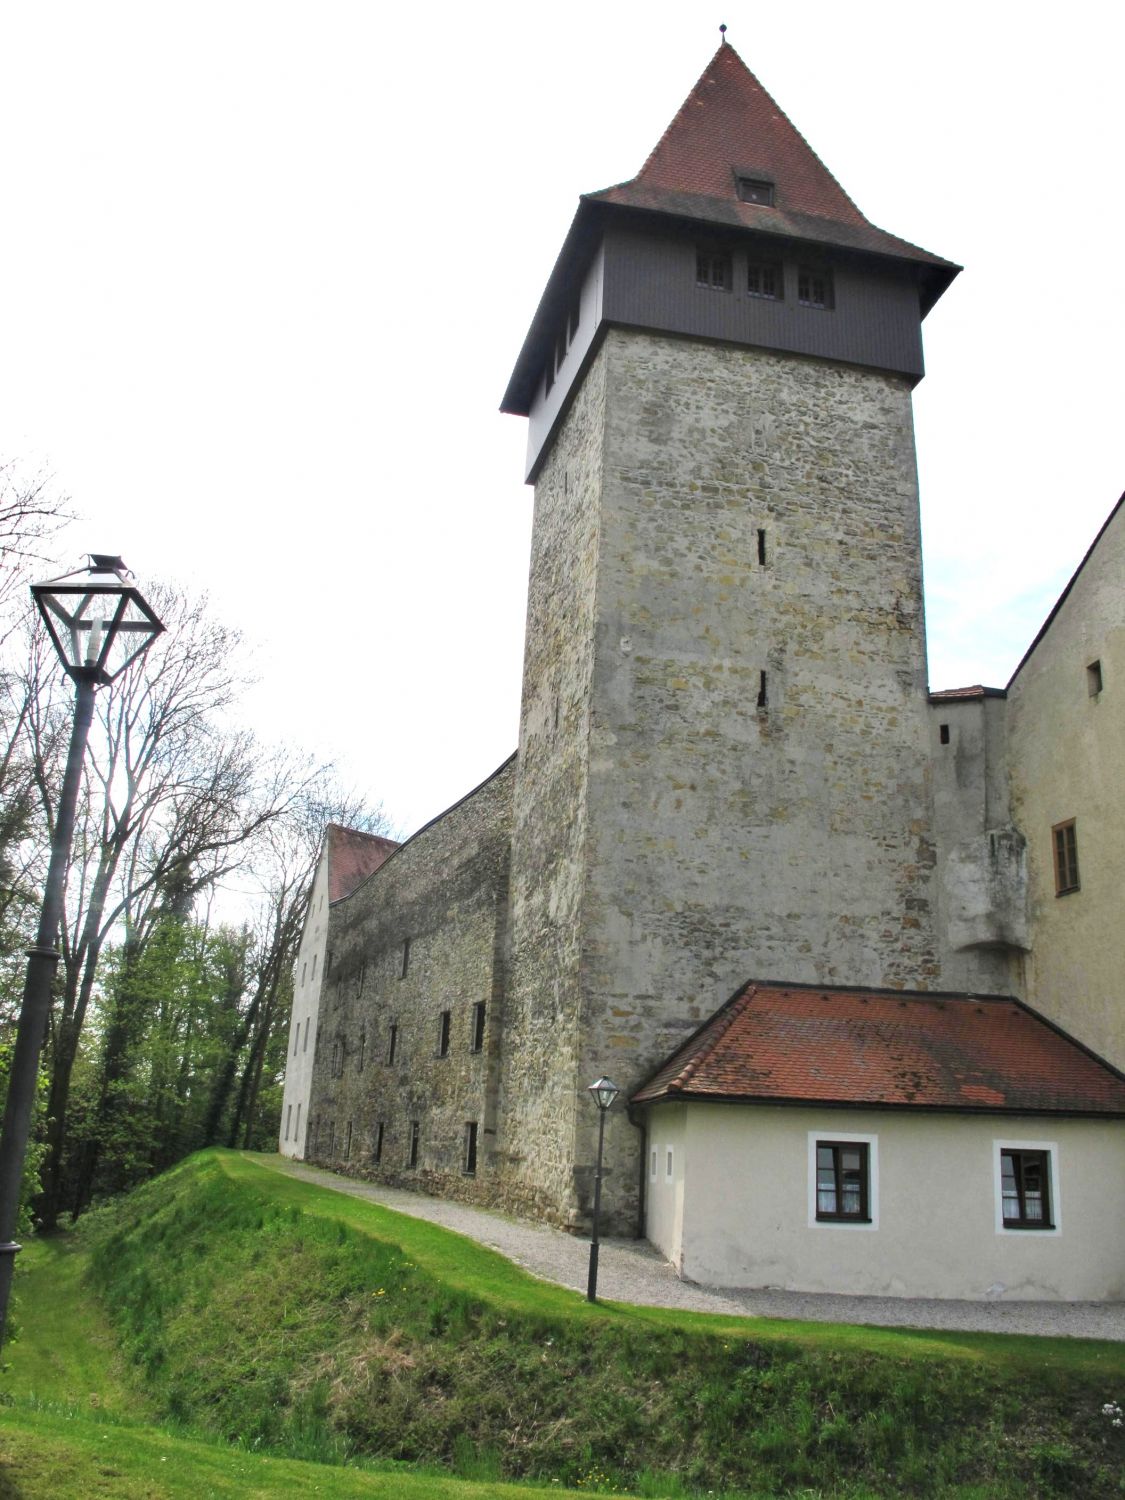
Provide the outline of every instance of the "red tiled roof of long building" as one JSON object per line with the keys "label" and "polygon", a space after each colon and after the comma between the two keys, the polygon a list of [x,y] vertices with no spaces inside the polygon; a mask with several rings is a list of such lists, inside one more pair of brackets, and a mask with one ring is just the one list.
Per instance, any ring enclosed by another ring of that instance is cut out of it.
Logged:
{"label": "red tiled roof of long building", "polygon": [[332,903],[348,895],[365,879],[374,872],[399,845],[395,840],[330,823],[326,833],[328,861],[328,900]]}
{"label": "red tiled roof of long building", "polygon": [[825,1103],[958,1110],[1125,1115],[1125,1077],[1013,999],[750,983],[699,1030],[632,1097],[634,1104],[679,1099]]}
{"label": "red tiled roof of long building", "polygon": [[[635,179],[586,196],[591,200],[761,231],[952,267],[950,263],[872,225],[731,46],[723,42]],[[736,173],[773,183],[773,204],[746,203],[739,198]]]}

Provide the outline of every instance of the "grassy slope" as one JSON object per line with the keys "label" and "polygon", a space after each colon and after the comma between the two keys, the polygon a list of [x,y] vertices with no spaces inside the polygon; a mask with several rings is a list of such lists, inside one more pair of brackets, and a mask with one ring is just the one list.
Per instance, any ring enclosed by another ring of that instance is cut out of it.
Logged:
{"label": "grassy slope", "polygon": [[255,1500],[280,1500],[312,1494],[330,1500],[541,1500],[559,1490],[468,1481],[385,1466],[374,1472],[273,1457],[164,1430],[151,1424],[152,1406],[125,1377],[109,1321],[81,1278],[90,1256],[75,1236],[60,1235],[30,1243],[21,1256],[18,1286],[24,1317],[24,1335],[4,1352],[10,1362],[0,1379],[4,1402],[0,1407],[0,1500],[133,1500],[208,1500],[212,1497],[251,1497]]}
{"label": "grassy slope", "polygon": [[[527,1276],[491,1251],[428,1224],[279,1175],[251,1158],[207,1153],[151,1184],[95,1226],[97,1277],[148,1398],[163,1418],[251,1446],[329,1461],[348,1454],[444,1463],[479,1483],[455,1494],[514,1494],[492,1479],[518,1474],[590,1489],[633,1486],[646,1495],[729,1489],[760,1494],[952,1494],[991,1497],[1030,1494],[1124,1495],[1125,1444],[1099,1410],[1125,1389],[1125,1350],[1115,1344],[799,1325],[600,1305]],[[178,1483],[197,1494],[394,1494],[439,1494],[459,1481],[301,1465],[286,1477],[255,1453],[210,1448],[150,1431],[79,1423],[17,1405],[2,1416],[0,1462],[34,1452],[41,1473],[63,1444],[51,1488],[19,1487],[24,1496],[179,1494]],[[57,1369],[39,1352],[23,1364],[14,1394],[56,1401],[65,1391],[114,1391],[113,1410],[136,1418],[135,1397],[98,1371],[106,1340],[75,1276],[78,1258],[54,1247],[58,1332],[78,1325],[62,1302],[83,1303],[87,1345]],[[107,1442],[113,1457],[105,1491],[91,1485]],[[41,1322],[33,1283],[25,1288],[26,1323]],[[82,1478],[66,1479],[66,1463],[78,1464]]]}
{"label": "grassy slope", "polygon": [[837,1494],[1124,1494],[1121,1438],[1099,1411],[1125,1387],[1125,1350],[1114,1344],[777,1323],[586,1303],[579,1295],[535,1280],[486,1248],[431,1225],[279,1175],[251,1158],[208,1152],[132,1196],[103,1229],[96,1274],[129,1355],[163,1416],[251,1444],[324,1460],[354,1454],[443,1463],[478,1478],[511,1475],[603,1488],[631,1485],[659,1494],[685,1486],[776,1494],[801,1489]]}

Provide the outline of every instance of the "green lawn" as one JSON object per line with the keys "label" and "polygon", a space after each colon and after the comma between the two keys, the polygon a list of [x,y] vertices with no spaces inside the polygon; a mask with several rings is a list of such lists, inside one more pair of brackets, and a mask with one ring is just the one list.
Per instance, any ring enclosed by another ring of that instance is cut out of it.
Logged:
{"label": "green lawn", "polygon": [[1125,1393],[1125,1348],[1122,1344],[776,1322],[599,1303],[532,1277],[489,1249],[424,1221],[284,1175],[271,1159],[209,1151],[92,1218],[79,1233],[36,1242],[20,1257],[21,1339],[7,1351],[12,1366],[0,1377],[0,1497],[260,1495],[518,1497],[578,1490],[665,1496],[927,1496],[990,1500],[1027,1495],[1125,1496],[1125,1434],[1111,1428],[1100,1407]]}

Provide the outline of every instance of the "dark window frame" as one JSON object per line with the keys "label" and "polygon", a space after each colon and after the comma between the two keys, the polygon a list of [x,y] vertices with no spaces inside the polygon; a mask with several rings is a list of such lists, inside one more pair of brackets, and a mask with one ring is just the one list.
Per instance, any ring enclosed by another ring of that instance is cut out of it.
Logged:
{"label": "dark window frame", "polygon": [[[817,1138],[815,1145],[814,1168],[815,1178],[814,1187],[817,1222],[867,1224],[872,1222],[870,1207],[870,1168],[871,1164],[870,1143],[865,1141],[846,1141]],[[831,1151],[833,1182],[831,1189],[837,1206],[833,1209],[821,1209],[821,1151]],[[847,1210],[840,1206],[845,1200],[847,1181],[845,1173],[859,1171],[859,1204],[856,1210]],[[843,1159],[845,1153],[854,1153],[860,1158],[857,1169],[846,1166]]]}
{"label": "dark window frame", "polygon": [[1095,697],[1100,695],[1104,687],[1104,682],[1101,659],[1099,658],[1089,663],[1086,668],[1088,696]]}
{"label": "dark window frame", "polygon": [[[1051,1167],[1051,1152],[1045,1149],[1033,1148],[1002,1147],[1000,1153],[1001,1177],[1001,1218],[1004,1229],[1033,1230],[1051,1230],[1055,1228],[1052,1212]],[[1004,1159],[1009,1158],[1013,1166],[1010,1175],[1019,1212],[1013,1217],[1009,1217],[1005,1200],[1010,1201],[1013,1193],[1005,1193]],[[1028,1213],[1028,1201],[1038,1196],[1041,1213],[1037,1216]],[[1029,1175],[1035,1171],[1039,1174],[1038,1186],[1029,1186]]]}
{"label": "dark window frame", "polygon": [[376,1122],[371,1154],[373,1165],[381,1164],[384,1142],[385,1123],[382,1119]]}
{"label": "dark window frame", "polygon": [[386,1063],[389,1067],[395,1063],[396,1051],[398,1035],[398,1024],[396,1020],[389,1023],[388,1043],[386,1059]]}
{"label": "dark window frame", "polygon": [[477,1168],[478,1136],[478,1122],[469,1120],[465,1125],[463,1162],[462,1171],[465,1176],[475,1176]]}
{"label": "dark window frame", "polygon": [[740,201],[761,206],[773,206],[775,201],[775,184],[771,180],[745,173],[736,175],[736,184],[737,194]]}
{"label": "dark window frame", "polygon": [[417,1119],[410,1122],[408,1167],[415,1168],[418,1164],[420,1141],[420,1123]]}
{"label": "dark window frame", "polygon": [[777,262],[750,260],[747,265],[747,295],[751,298],[758,300],[784,301],[784,273],[782,264]]}
{"label": "dark window frame", "polygon": [[1081,890],[1077,850],[1076,819],[1072,818],[1054,825],[1051,830],[1053,861],[1057,896],[1072,894]]}
{"label": "dark window frame", "polygon": [[798,302],[800,306],[822,311],[831,311],[835,309],[834,279],[830,267],[800,266],[798,270]]}
{"label": "dark window frame", "polygon": [[448,1008],[439,1014],[439,1030],[436,1054],[438,1058],[445,1058],[449,1056],[450,1048],[451,1020],[451,1012]]}
{"label": "dark window frame", "polygon": [[700,246],[696,246],[696,286],[701,289],[723,291],[729,293],[733,291],[733,257],[730,251]]}

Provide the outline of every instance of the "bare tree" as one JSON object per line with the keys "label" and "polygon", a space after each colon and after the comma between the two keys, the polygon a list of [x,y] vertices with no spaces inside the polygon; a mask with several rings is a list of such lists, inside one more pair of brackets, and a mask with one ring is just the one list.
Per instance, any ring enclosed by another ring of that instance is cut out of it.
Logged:
{"label": "bare tree", "polygon": [[[265,755],[249,732],[224,730],[222,717],[244,684],[237,634],[210,617],[206,601],[166,589],[149,591],[150,600],[169,628],[142,662],[100,697],[85,768],[85,797],[75,837],[61,940],[61,981],[51,1021],[47,1151],[38,1216],[52,1228],[63,1206],[62,1172],[72,1074],[105,942],[120,923],[128,941],[137,942],[171,899],[186,903],[238,864],[247,841],[299,797],[309,768]],[[53,749],[60,696],[40,674],[29,696],[27,731],[44,818],[50,826],[54,810]]]}

